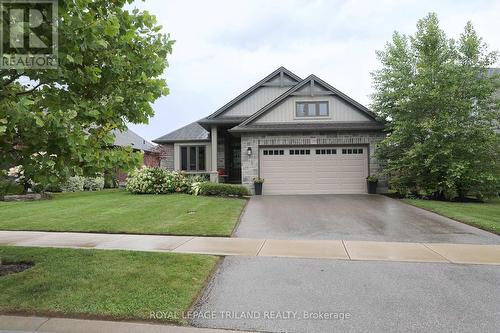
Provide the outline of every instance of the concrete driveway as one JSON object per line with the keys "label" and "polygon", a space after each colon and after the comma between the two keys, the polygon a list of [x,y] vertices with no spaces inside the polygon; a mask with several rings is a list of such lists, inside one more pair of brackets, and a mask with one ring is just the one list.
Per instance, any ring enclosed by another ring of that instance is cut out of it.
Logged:
{"label": "concrete driveway", "polygon": [[417,242],[468,243],[475,244],[500,244],[500,238],[496,235],[455,221],[413,206],[408,205],[400,201],[380,195],[305,195],[303,196],[255,196],[250,199],[235,234],[236,237],[279,239],[330,239],[384,241]]}

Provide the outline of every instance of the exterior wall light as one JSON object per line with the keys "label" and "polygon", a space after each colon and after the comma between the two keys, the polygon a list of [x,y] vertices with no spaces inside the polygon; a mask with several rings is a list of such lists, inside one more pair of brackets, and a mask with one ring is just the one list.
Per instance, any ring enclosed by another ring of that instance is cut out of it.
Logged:
{"label": "exterior wall light", "polygon": [[247,155],[250,156],[252,155],[252,149],[253,148],[249,147],[247,149]]}

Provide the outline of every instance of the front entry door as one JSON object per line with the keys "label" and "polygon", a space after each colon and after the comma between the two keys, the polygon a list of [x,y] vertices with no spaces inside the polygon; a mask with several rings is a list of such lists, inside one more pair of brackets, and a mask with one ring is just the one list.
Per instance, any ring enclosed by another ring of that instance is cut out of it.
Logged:
{"label": "front entry door", "polygon": [[230,142],[228,146],[229,151],[228,172],[228,182],[235,183],[241,183],[241,142]]}

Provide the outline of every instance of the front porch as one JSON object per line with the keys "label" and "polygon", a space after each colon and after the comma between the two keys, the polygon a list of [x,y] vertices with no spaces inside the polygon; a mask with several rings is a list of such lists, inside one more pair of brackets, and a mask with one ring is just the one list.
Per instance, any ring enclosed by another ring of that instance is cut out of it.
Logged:
{"label": "front porch", "polygon": [[235,184],[242,184],[241,157],[241,138],[233,135],[228,131],[230,127],[214,127],[211,128],[210,138],[211,140],[211,150],[212,156],[216,156],[216,158],[212,158],[211,173],[211,181]]}

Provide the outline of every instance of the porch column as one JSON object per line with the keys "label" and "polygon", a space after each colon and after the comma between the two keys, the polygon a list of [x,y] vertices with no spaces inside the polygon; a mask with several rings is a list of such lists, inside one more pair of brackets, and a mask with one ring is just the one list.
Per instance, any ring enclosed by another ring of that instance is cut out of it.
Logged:
{"label": "porch column", "polygon": [[217,169],[217,141],[218,143],[217,134],[217,128],[216,126],[212,126],[211,131],[211,164],[210,181],[213,182],[219,182],[219,179]]}

